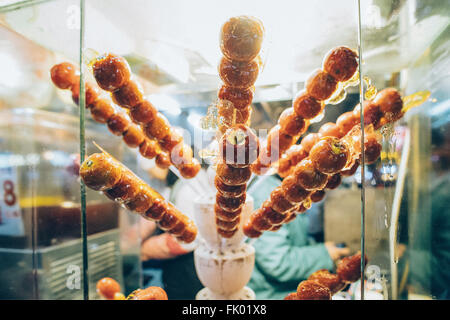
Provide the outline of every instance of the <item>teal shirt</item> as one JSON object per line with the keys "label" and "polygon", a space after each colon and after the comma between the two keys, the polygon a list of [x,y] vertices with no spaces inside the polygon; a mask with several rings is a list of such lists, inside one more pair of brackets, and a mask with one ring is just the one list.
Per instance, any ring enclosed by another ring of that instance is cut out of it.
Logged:
{"label": "teal shirt", "polygon": [[[253,244],[256,250],[255,267],[250,281],[248,286],[255,291],[256,299],[282,299],[288,294],[295,291],[299,283],[307,278],[312,273],[320,269],[327,269],[331,271],[334,265],[323,243],[321,244],[316,243],[307,235],[308,225],[308,218],[304,215],[299,215],[295,220],[285,225],[276,232],[264,232],[262,236],[256,240]],[[272,176],[259,178],[265,180],[260,183],[256,180],[253,187],[249,186],[249,192],[254,199],[254,207],[259,208],[264,201],[268,199],[271,191],[282,183],[278,178]]]}

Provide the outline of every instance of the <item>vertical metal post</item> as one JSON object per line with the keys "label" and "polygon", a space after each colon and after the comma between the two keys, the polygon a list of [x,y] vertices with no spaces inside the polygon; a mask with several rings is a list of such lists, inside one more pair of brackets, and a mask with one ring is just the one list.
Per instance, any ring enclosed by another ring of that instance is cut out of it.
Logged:
{"label": "vertical metal post", "polygon": [[361,296],[360,300],[364,300],[364,287],[365,280],[364,276],[365,262],[365,169],[364,138],[364,119],[363,110],[364,92],[364,88],[362,70],[362,38],[361,5],[361,1],[357,0],[358,12],[358,46],[359,64],[360,98],[360,105],[361,141],[361,185],[361,290],[360,294]]}
{"label": "vertical metal post", "polygon": [[[85,2],[84,0],[80,0],[80,77],[79,104],[80,128],[80,164],[84,161],[86,152],[85,139],[85,97],[84,74],[83,58],[84,44],[84,14]],[[80,197],[81,219],[82,250],[83,264],[83,296],[84,300],[89,300],[89,284],[88,261],[87,225],[86,224],[86,188],[83,182],[81,180],[80,187]]]}

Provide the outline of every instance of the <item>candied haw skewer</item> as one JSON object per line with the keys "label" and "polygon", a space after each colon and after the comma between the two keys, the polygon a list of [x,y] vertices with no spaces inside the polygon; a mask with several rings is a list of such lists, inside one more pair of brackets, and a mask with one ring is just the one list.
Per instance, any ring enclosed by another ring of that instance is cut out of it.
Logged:
{"label": "candied haw skewer", "polygon": [[122,164],[105,153],[96,153],[91,155],[81,164],[80,171],[80,176],[88,188],[98,191],[101,191],[109,198],[124,205],[128,209],[141,215],[145,218],[157,222],[160,228],[170,233],[179,240],[188,243],[193,242],[197,234],[197,229],[193,221],[183,214],[148,185]]}
{"label": "candied haw skewer", "polygon": [[[279,129],[277,135],[279,138],[279,148],[273,148],[273,141],[268,140],[266,146],[261,150],[261,154],[257,161],[252,165],[252,171],[257,174],[264,174],[269,168],[280,160],[285,152],[290,148],[307,129],[310,123],[309,120],[318,116],[324,109],[324,102],[331,97],[338,87],[338,82],[343,82],[348,80],[354,75],[358,68],[357,55],[354,51],[346,47],[338,47],[333,49],[326,55],[323,65],[323,70],[319,69],[314,71],[306,81],[304,90],[300,91],[294,99],[292,107],[285,110],[280,116],[278,122]],[[337,126],[331,124],[323,128],[338,138],[344,135]],[[282,172],[286,174],[287,159],[282,166]],[[309,152],[308,148],[305,149]]]}
{"label": "candied haw skewer", "polygon": [[[325,299],[329,298],[327,292],[323,287],[328,288],[330,295],[330,297],[345,288],[345,286],[349,283],[355,282],[361,278],[361,253],[354,254],[356,255],[343,258],[338,264],[336,275],[325,269],[321,269],[316,271],[309,276],[307,280],[300,283],[297,289],[297,292],[288,294],[283,300],[312,300],[321,298]],[[365,263],[367,266],[367,256],[365,259]]]}
{"label": "candied haw skewer", "polygon": [[[126,60],[122,57],[109,53],[98,58],[93,65],[93,74],[99,86],[103,89],[110,92],[115,103],[128,111],[131,119],[134,123],[142,126],[146,138],[155,140],[160,148],[171,156],[159,156],[157,163],[162,167],[168,167],[168,159],[179,171],[184,178],[192,178],[197,175],[201,167],[200,163],[193,156],[191,148],[184,144],[182,136],[172,129],[170,124],[166,118],[160,113],[152,103],[143,97],[143,91],[140,84],[132,78],[131,70]],[[144,149],[148,148],[148,143],[141,148]],[[154,153],[149,151],[148,154],[153,155]]]}
{"label": "candied haw skewer", "polygon": [[[324,136],[333,136],[340,138],[346,134],[354,127],[360,123],[360,112],[361,108],[358,104],[353,111],[345,112],[338,117],[335,124],[330,122],[325,124],[320,128],[318,133],[311,133],[305,136],[300,144],[303,148],[299,157],[297,154],[299,148],[295,145],[288,149],[279,164],[278,173],[283,177],[287,176],[292,168],[301,160],[305,153],[308,153],[319,137]],[[363,105],[364,119],[365,126],[373,125],[374,129],[379,129],[384,124],[398,120],[403,116],[402,109],[403,104],[400,95],[396,89],[388,88],[379,92],[373,101],[364,101]],[[367,164],[372,162],[376,159],[368,159]],[[373,147],[378,147],[377,144],[373,144]],[[376,151],[371,153],[376,155]],[[355,172],[347,174],[351,175]]]}
{"label": "candied haw skewer", "polygon": [[[114,135],[121,136],[124,142],[131,148],[139,147],[140,154],[148,159],[152,159],[156,156],[167,157],[154,141],[146,137],[139,126],[132,124],[126,114],[117,112],[114,107],[108,99],[99,98],[99,92],[90,82],[85,83],[86,91],[86,107],[90,109],[91,115],[94,120],[99,123],[106,124],[108,128]],[[72,97],[77,106],[79,103],[79,74],[75,66],[67,62],[63,62],[52,67],[50,72],[53,83],[60,89],[68,89],[72,91]],[[157,165],[162,168],[167,168],[167,164],[160,161],[156,161]]]}
{"label": "candied haw skewer", "polygon": [[220,36],[220,46],[223,56],[219,64],[218,69],[219,75],[224,84],[218,92],[218,98],[219,130],[222,135],[229,127],[235,124],[245,124],[249,125],[249,121],[251,113],[251,104],[253,97],[253,86],[258,76],[261,65],[261,60],[259,56],[264,36],[264,28],[261,21],[256,18],[248,16],[239,16],[231,18],[224,23],[221,29]]}
{"label": "candied haw skewer", "polygon": [[227,130],[220,141],[219,145],[220,155],[220,162],[217,167],[215,180],[215,184],[217,191],[215,209],[217,230],[220,235],[225,238],[230,238],[236,233],[240,222],[240,214],[245,203],[246,197],[246,184],[252,175],[249,166],[258,156],[259,148],[259,143],[258,139],[251,129],[241,124],[232,127]]}
{"label": "candied haw skewer", "polygon": [[[324,193],[319,191],[323,190],[327,185],[331,188],[337,187],[340,177],[336,178],[336,174],[346,175],[348,171],[353,171],[359,164],[359,158],[361,154],[360,132],[360,128],[356,126],[341,139],[331,136],[325,136],[320,138],[312,147],[307,158],[301,160],[287,177],[282,181],[281,190],[285,191],[280,193],[280,187],[273,190],[271,194],[270,201],[264,203],[262,208],[254,212],[244,226],[244,233],[250,237],[257,237],[261,235],[262,230],[257,230],[254,225],[254,216],[258,216],[262,214],[261,212],[269,212],[268,208],[281,214],[286,214],[286,219],[283,223],[291,221],[292,214],[287,215],[291,209],[286,203],[289,202],[294,206],[294,210],[299,210],[295,206],[304,204],[305,201],[319,201],[324,197]],[[392,89],[384,90],[379,93],[381,97],[376,101],[382,101],[387,104],[389,101],[389,110],[400,110],[401,115],[393,115],[393,111],[386,117],[382,114],[380,119],[385,119],[385,123],[397,121],[395,119],[400,119],[403,114],[400,107],[396,106],[402,100],[398,92]],[[376,133],[367,132],[364,143],[364,151],[369,163],[374,161],[380,156],[381,150],[381,146],[378,141]],[[294,198],[307,191],[311,191],[313,193],[303,201]],[[379,119],[371,119],[377,123]],[[376,106],[381,109],[381,105]],[[286,199],[287,195],[291,199]]]}
{"label": "candied haw skewer", "polygon": [[129,294],[126,300],[168,300],[168,297],[166,291],[160,287],[155,286],[151,286],[144,289],[138,289]]}
{"label": "candied haw skewer", "polygon": [[101,279],[96,283],[96,291],[99,295],[101,297],[107,300],[117,300],[121,299],[118,297],[123,297],[123,293],[122,295],[120,291],[121,290],[120,285],[117,281],[109,277],[105,277]]}
{"label": "candied haw skewer", "polygon": [[257,159],[259,151],[259,143],[255,134],[246,125],[250,124],[251,106],[253,95],[253,86],[259,74],[261,63],[258,55],[261,49],[264,33],[263,25],[258,19],[247,16],[232,17],[222,25],[220,36],[220,46],[223,56],[218,67],[219,75],[224,84],[218,92],[218,100],[219,131],[221,136],[219,140],[219,153],[220,162],[217,168],[215,182],[217,191],[215,209],[217,231],[223,238],[230,238],[235,234],[240,222],[240,214],[246,198],[246,185],[251,175],[250,164]]}

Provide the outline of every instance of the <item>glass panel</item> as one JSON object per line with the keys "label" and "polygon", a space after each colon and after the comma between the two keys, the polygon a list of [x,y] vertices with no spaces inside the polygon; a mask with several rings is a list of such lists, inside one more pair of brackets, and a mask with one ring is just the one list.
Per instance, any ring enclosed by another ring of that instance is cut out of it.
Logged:
{"label": "glass panel", "polygon": [[[82,299],[82,266],[79,199],[80,195],[77,173],[79,148],[78,130],[79,124],[75,109],[67,104],[68,97],[57,95],[50,80],[49,71],[52,65],[59,60],[64,47],[70,59],[79,59],[79,28],[70,26],[66,23],[70,16],[67,9],[78,5],[78,1],[40,2],[25,1],[0,8],[0,53],[1,59],[0,91],[1,181],[3,198],[1,203],[0,246],[0,265],[1,299]],[[64,29],[64,46],[55,36],[52,43],[44,43],[36,40],[58,34]],[[43,23],[51,19],[53,24]]]}
{"label": "glass panel", "polygon": [[450,59],[449,49],[449,9],[447,3],[436,1],[392,1],[375,0],[362,2],[363,76],[368,78],[378,90],[388,87],[399,89],[404,97],[404,105],[411,107],[418,106],[407,111],[400,122],[382,129],[382,159],[367,167],[366,196],[367,225],[366,229],[367,253],[370,258],[371,287],[382,292],[385,298],[394,299],[448,299],[449,280],[444,271],[448,269],[448,255],[450,251],[448,244],[448,200],[448,119],[449,79],[447,71]]}

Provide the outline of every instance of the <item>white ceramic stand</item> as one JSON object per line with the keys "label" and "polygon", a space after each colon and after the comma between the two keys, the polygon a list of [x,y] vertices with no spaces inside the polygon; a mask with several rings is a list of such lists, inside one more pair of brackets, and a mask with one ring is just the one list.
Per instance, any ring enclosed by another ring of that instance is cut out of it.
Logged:
{"label": "white ceramic stand", "polygon": [[205,288],[197,293],[196,300],[251,300],[255,299],[255,294],[251,289],[245,286],[250,279],[253,270],[255,259],[255,250],[251,245],[244,242],[245,236],[242,231],[243,222],[253,210],[253,199],[247,194],[247,200],[243,208],[238,232],[232,238],[228,239],[223,238],[217,233],[216,229],[214,207],[215,197],[199,199],[195,200],[195,218],[199,231],[200,243],[194,252],[194,258],[197,275]]}

